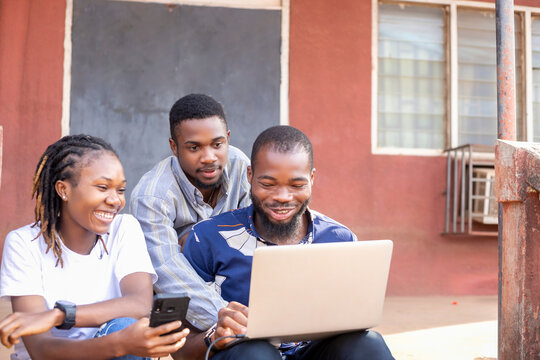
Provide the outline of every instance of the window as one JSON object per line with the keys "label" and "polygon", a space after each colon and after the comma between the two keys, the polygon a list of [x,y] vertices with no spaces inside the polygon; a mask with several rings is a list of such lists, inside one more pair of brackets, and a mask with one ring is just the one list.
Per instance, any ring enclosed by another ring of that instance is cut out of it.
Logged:
{"label": "window", "polygon": [[444,147],[445,91],[444,16],[442,9],[434,7],[404,6],[392,4],[381,4],[379,21],[378,98],[379,123],[378,144],[385,147],[428,148],[440,148]]}
{"label": "window", "polygon": [[[493,4],[477,4],[473,7],[460,5],[450,1],[446,4],[433,4],[404,1],[400,3],[379,2],[377,16],[377,108],[374,119],[374,150],[388,151],[410,149],[416,153],[453,147],[465,144],[493,145],[497,134],[497,94],[495,10]],[[540,17],[532,19],[530,40],[525,39],[524,18],[532,14],[531,8],[516,8],[515,19],[516,79],[516,118],[518,139],[540,141]],[[532,78],[527,80],[532,83],[533,94],[526,98],[524,57],[528,45],[532,51]],[[526,101],[530,101],[534,119],[528,127],[525,113]]]}
{"label": "window", "polygon": [[483,144],[492,144],[497,134],[497,79],[496,54],[495,14],[491,12],[483,12],[467,9],[458,9],[458,16],[458,95],[459,122],[458,133],[460,143]]}

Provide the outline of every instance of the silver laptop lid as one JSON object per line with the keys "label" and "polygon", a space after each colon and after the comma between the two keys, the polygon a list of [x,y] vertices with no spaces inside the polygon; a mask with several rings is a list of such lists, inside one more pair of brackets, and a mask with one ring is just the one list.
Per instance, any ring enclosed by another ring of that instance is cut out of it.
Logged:
{"label": "silver laptop lid", "polygon": [[254,253],[251,280],[247,337],[252,338],[265,338],[283,342],[313,339],[329,336],[333,334],[377,326],[381,319],[393,245],[391,240],[373,240],[368,241],[330,243],[306,245],[274,246],[257,248]]}

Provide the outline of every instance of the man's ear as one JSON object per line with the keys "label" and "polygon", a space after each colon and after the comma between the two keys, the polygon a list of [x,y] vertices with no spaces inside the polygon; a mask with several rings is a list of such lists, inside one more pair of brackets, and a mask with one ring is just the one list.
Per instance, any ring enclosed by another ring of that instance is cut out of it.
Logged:
{"label": "man's ear", "polygon": [[169,138],[169,143],[171,150],[176,157],[177,155],[177,146],[175,141],[171,138]]}
{"label": "man's ear", "polygon": [[247,168],[247,178],[250,185],[251,185],[252,181],[252,169],[250,164]]}
{"label": "man's ear", "polygon": [[227,143],[230,143],[230,133],[231,133],[229,129],[227,132]]}
{"label": "man's ear", "polygon": [[311,171],[310,180],[312,187],[314,183],[315,174],[316,170],[314,167]]}

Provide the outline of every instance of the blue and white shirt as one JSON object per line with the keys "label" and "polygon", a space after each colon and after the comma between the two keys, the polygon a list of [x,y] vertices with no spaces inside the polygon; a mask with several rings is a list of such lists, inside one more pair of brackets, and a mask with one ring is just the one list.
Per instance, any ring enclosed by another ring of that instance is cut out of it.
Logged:
{"label": "blue and white shirt", "polygon": [[[262,239],[256,230],[253,221],[253,205],[248,207],[224,213],[208,220],[203,221],[194,226],[186,241],[184,248],[184,254],[195,270],[206,282],[213,283],[225,301],[236,301],[248,306],[251,274],[252,260],[255,248],[262,246],[271,246],[276,244]],[[309,222],[307,234],[300,244],[357,241],[356,237],[348,228],[326,216],[312,210],[308,210]]]}

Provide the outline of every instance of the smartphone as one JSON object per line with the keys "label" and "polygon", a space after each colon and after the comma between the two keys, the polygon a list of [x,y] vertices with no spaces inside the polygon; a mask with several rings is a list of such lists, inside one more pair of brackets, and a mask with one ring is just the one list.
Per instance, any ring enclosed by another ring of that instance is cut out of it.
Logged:
{"label": "smartphone", "polygon": [[186,294],[171,294],[163,293],[154,295],[153,307],[150,316],[150,326],[154,327],[177,320],[182,321],[182,326],[164,335],[179,331],[185,327],[186,320],[185,319],[190,299]]}

